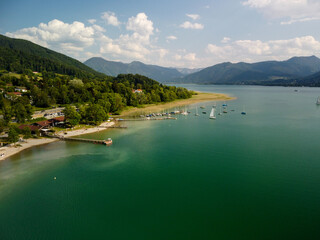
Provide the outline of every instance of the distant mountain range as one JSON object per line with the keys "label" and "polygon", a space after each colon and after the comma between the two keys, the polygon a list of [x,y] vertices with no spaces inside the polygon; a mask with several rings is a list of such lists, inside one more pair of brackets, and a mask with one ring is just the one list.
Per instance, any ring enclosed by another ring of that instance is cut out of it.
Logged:
{"label": "distant mountain range", "polygon": [[155,65],[148,65],[141,62],[136,61],[126,64],[128,63],[117,62],[113,61],[109,61],[99,57],[93,57],[84,62],[84,64],[99,72],[107,74],[107,75],[116,76],[119,74],[127,74],[129,73],[134,74],[138,74],[146,76],[160,82],[168,82],[175,78],[179,78],[184,76],[184,74],[176,69],[157,66]]}
{"label": "distant mountain range", "polygon": [[320,59],[314,56],[308,57],[294,57],[286,61],[269,61],[254,63],[251,64],[242,62],[233,64],[229,62],[215,65],[204,69],[198,72],[187,75],[187,76],[175,79],[173,82],[180,83],[212,84],[247,84],[270,85],[302,85],[306,84],[319,85],[320,83],[319,79],[320,73]]}
{"label": "distant mountain range", "polygon": [[20,39],[15,39],[0,35],[0,70],[4,69],[13,72],[23,72],[25,68],[34,71],[43,71],[52,72],[80,77],[105,76],[103,73],[113,76],[130,73],[143,75],[163,83],[184,83],[207,84],[242,84],[271,85],[294,86],[315,86],[320,87],[320,59],[315,56],[305,57],[294,57],[286,61],[269,61],[254,63],[223,63],[202,69],[193,69],[169,68],[153,65],[149,65],[139,62],[134,62],[127,64],[119,62],[108,61],[101,58],[92,58],[86,61],[84,64],[70,57],[40,46],[29,41]]}
{"label": "distant mountain range", "polygon": [[0,35],[0,69],[4,69],[8,71],[17,72],[21,72],[25,69],[29,69],[33,71],[48,71],[63,74],[71,75],[80,77],[93,76],[100,76],[105,75],[98,72],[85,65],[79,61],[67,56],[62,54],[40,46],[29,41],[21,39],[15,39]]}

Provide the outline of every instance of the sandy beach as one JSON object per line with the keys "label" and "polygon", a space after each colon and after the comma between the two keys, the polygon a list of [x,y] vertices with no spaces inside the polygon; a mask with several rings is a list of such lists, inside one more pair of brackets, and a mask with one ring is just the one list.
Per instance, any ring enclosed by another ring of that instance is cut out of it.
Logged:
{"label": "sandy beach", "polygon": [[[15,147],[12,143],[12,146],[8,146],[2,147],[0,149],[0,161],[8,158],[24,150],[32,147],[51,143],[57,141],[59,141],[59,139],[53,138],[40,138],[36,139],[28,139],[27,141],[23,142],[19,142],[15,145],[20,145],[22,146],[17,146]],[[105,130],[109,127],[114,125],[116,123],[112,122],[105,122],[100,125],[99,126],[81,129],[68,131],[62,131],[57,133],[57,135],[61,136],[68,137],[76,136],[84,134],[88,134],[96,132]]]}
{"label": "sandy beach", "polygon": [[227,101],[236,99],[236,98],[229,96],[225,94],[215,93],[208,93],[198,92],[198,94],[197,95],[193,95],[191,98],[187,99],[182,99],[171,102],[159,104],[152,104],[145,106],[141,108],[131,108],[124,111],[118,116],[116,116],[117,118],[134,116],[138,116],[142,114],[151,113],[161,112],[166,109],[188,105],[189,105],[201,102],[216,101]]}

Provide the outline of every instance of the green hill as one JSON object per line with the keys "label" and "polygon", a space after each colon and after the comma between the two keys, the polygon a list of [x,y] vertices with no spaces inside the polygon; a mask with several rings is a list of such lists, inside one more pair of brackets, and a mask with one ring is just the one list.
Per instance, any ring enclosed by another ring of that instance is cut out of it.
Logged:
{"label": "green hill", "polygon": [[269,61],[254,63],[251,64],[242,62],[234,64],[229,62],[215,65],[204,69],[200,71],[175,80],[175,82],[184,83],[211,84],[248,84],[271,85],[289,85],[294,83],[297,79],[301,79],[317,72],[320,70],[320,59],[314,56],[309,57],[295,57],[285,61]]}
{"label": "green hill", "polygon": [[176,69],[172,68],[167,68],[154,65],[148,65],[141,62],[135,61],[128,64],[120,62],[110,61],[97,57],[93,57],[95,58],[91,58],[84,62],[86,65],[102,73],[113,76],[117,76],[119,74],[138,74],[146,76],[160,82],[166,82],[174,78],[179,78],[185,76]]}
{"label": "green hill", "polygon": [[0,35],[0,69],[4,69],[8,71],[15,72],[21,72],[25,69],[29,69],[36,72],[44,71],[53,72],[61,74],[71,75],[80,77],[97,75],[98,76],[102,76],[103,74],[97,72],[89,67],[78,61],[72,58],[49,49],[45,48],[26,40],[19,39],[15,39]]}

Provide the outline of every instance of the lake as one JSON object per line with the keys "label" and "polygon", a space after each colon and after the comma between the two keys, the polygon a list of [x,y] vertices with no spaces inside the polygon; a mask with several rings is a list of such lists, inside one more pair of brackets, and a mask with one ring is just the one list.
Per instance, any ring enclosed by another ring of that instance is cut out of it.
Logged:
{"label": "lake", "polygon": [[[191,113],[187,116],[178,115],[178,120],[126,122],[127,129],[113,129],[86,136],[99,139],[113,138],[113,145],[109,147],[77,142],[58,142],[30,149],[0,163],[0,239],[157,239],[320,239],[320,107],[314,103],[320,94],[320,88],[296,88],[249,86],[178,85],[198,91],[226,93],[238,99],[226,103],[228,112],[217,116],[217,120],[210,120],[209,115],[212,105],[216,104],[218,112],[223,102],[210,102],[187,106]],[[193,116],[197,106],[200,116]],[[202,114],[201,106],[205,106],[206,114]],[[246,115],[239,114],[245,109]]]}

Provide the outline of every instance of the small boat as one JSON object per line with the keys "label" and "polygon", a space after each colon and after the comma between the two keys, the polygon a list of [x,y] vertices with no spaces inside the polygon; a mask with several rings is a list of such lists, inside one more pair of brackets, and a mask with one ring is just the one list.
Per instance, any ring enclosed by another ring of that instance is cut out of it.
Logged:
{"label": "small boat", "polygon": [[320,96],[319,96],[316,103],[318,105],[320,105]]}
{"label": "small boat", "polygon": [[196,111],[195,116],[199,116],[197,107],[196,106]]}
{"label": "small boat", "polygon": [[227,112],[226,108],[224,111],[223,109],[223,113],[227,113]]}
{"label": "small boat", "polygon": [[212,110],[211,110],[209,118],[212,119],[216,119],[215,112],[215,107],[212,107]]}
{"label": "small boat", "polygon": [[187,116],[188,114],[187,110],[186,112],[186,107],[185,110],[181,112],[181,115],[183,115]]}
{"label": "small boat", "polygon": [[205,107],[204,106],[200,106],[201,109],[205,109]]}
{"label": "small boat", "polygon": [[106,139],[108,140],[104,140],[104,145],[109,146],[112,144],[112,139],[110,138]]}
{"label": "small boat", "polygon": [[206,111],[201,112],[204,114],[206,114]]}
{"label": "small boat", "polygon": [[243,106],[243,111],[241,113],[242,115],[246,115],[246,113],[244,108]]}

